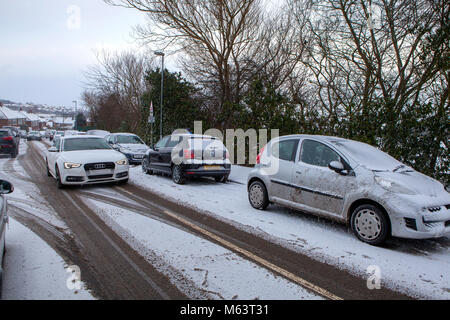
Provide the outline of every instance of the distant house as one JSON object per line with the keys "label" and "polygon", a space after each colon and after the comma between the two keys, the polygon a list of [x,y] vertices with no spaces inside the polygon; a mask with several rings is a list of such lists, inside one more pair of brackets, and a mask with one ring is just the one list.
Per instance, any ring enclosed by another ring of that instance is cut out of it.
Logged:
{"label": "distant house", "polygon": [[47,126],[56,129],[73,129],[75,121],[74,120],[72,117],[53,117],[47,122]]}
{"label": "distant house", "polygon": [[20,112],[12,110],[4,106],[3,106],[1,107],[0,108],[0,127],[7,126],[15,126],[19,127],[25,125],[26,125],[26,120],[27,118]]}
{"label": "distant house", "polygon": [[33,130],[40,130],[41,128],[41,123],[40,118],[38,115],[31,113],[26,112],[24,111],[20,111],[21,114],[25,116],[26,119],[25,122],[26,125]]}

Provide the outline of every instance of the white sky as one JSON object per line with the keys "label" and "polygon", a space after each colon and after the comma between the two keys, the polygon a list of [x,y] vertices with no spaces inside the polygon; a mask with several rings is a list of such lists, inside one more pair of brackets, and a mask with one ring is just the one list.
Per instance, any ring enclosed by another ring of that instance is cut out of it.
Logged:
{"label": "white sky", "polygon": [[[142,50],[131,35],[132,28],[147,21],[144,14],[134,9],[110,6],[99,0],[0,0],[0,98],[20,102],[30,102],[70,107],[74,106],[72,101],[80,99],[84,79],[83,73],[88,66],[96,63],[95,52],[103,48],[116,51],[125,49]],[[168,68],[177,70],[177,56],[168,56],[165,61]],[[262,0],[265,6],[274,6],[279,1],[269,0]],[[147,47],[150,52],[159,49]]]}
{"label": "white sky", "polygon": [[[124,8],[108,6],[101,0],[0,0],[0,98],[20,102],[31,102],[55,105],[73,106],[72,100],[79,99],[82,91],[83,71],[89,65],[95,63],[95,49],[106,48],[115,50],[138,47],[131,35],[132,27],[145,21],[145,16],[138,11]],[[79,19],[75,15],[79,7]]]}

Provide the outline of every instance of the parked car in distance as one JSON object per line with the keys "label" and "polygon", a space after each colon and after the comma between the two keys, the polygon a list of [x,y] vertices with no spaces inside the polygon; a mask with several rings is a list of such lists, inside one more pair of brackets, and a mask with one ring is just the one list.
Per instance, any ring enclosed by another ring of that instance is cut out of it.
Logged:
{"label": "parked car in distance", "polygon": [[40,141],[42,140],[42,136],[41,136],[40,132],[36,131],[30,131],[27,136],[27,141],[31,141],[33,140]]}
{"label": "parked car in distance", "polygon": [[99,130],[95,129],[97,130],[89,130],[87,131],[87,135],[93,135],[103,137],[105,137],[111,133],[108,131],[103,130]]}
{"label": "parked car in distance", "polygon": [[0,300],[2,295],[2,279],[4,267],[4,261],[6,250],[6,242],[5,238],[6,230],[6,226],[8,222],[7,207],[7,200],[4,195],[13,192],[14,188],[12,184],[4,180],[0,180]]}
{"label": "parked car in distance", "polygon": [[13,136],[16,137],[20,137],[20,128],[15,126],[4,126],[1,128],[6,129],[10,129],[12,133]]}
{"label": "parked car in distance", "polygon": [[26,130],[19,130],[20,139],[21,138],[26,139],[26,138],[28,134]]}
{"label": "parked car in distance", "polygon": [[62,188],[66,185],[78,185],[112,182],[127,183],[129,175],[129,166],[126,157],[121,153],[112,149],[108,143],[103,138],[95,136],[73,136],[54,138],[54,146],[49,148],[45,158],[47,171],[47,175],[56,179],[58,188]]}
{"label": "parked car in distance", "polygon": [[61,131],[63,132],[63,136],[69,136],[78,135],[78,131],[74,130],[64,130],[66,131]]}
{"label": "parked car in distance", "polygon": [[149,148],[142,140],[141,138],[134,134],[128,133],[114,133],[108,135],[104,137],[108,143],[112,146],[112,148],[121,152],[126,156],[130,164],[141,164],[145,154]]}
{"label": "parked car in distance", "polygon": [[16,136],[11,130],[11,129],[4,128],[0,128],[0,154],[10,154],[11,158],[16,158],[19,152],[20,138],[20,136]]}
{"label": "parked car in distance", "polygon": [[142,164],[142,169],[145,173],[152,174],[154,171],[171,175],[174,182],[178,184],[183,184],[188,177],[202,176],[203,177],[214,177],[217,182],[226,182],[231,171],[231,164],[228,151],[221,141],[214,137],[202,135],[184,134],[175,134],[163,137],[154,147],[154,149],[149,149],[145,155]]}
{"label": "parked car in distance", "polygon": [[56,130],[50,130],[49,139],[51,141],[53,141],[54,137],[56,134]]}
{"label": "parked car in distance", "polygon": [[361,142],[334,137],[306,135],[291,135],[272,140],[265,146],[257,158],[257,163],[248,176],[248,195],[250,204],[257,209],[264,209],[271,203],[330,218],[350,225],[357,238],[370,244],[377,245],[383,243],[389,236],[418,239],[442,237],[450,233],[450,195],[441,183],[414,170],[376,148]]}

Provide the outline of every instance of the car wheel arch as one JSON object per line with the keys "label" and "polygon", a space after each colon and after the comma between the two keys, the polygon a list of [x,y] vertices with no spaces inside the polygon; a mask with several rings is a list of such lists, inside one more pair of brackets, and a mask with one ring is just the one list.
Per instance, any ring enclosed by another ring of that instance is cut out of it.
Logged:
{"label": "car wheel arch", "polygon": [[347,213],[346,221],[348,226],[352,225],[351,224],[351,218],[354,210],[358,207],[362,205],[372,205],[376,207],[381,210],[387,220],[389,229],[389,234],[393,233],[392,232],[391,220],[389,215],[387,211],[382,205],[375,201],[370,199],[359,199],[355,201],[349,206]]}
{"label": "car wheel arch", "polygon": [[255,177],[251,178],[248,182],[247,187],[247,191],[249,191],[250,186],[256,181],[258,181],[262,183],[266,189],[267,191],[268,189],[266,183],[261,179],[258,177]]}

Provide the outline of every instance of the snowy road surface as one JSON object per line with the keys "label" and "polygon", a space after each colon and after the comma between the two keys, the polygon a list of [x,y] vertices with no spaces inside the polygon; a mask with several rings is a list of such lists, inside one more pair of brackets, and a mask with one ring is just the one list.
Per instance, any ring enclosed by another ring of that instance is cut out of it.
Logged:
{"label": "snowy road surface", "polygon": [[53,300],[88,300],[93,299],[92,295],[85,289],[85,283],[80,283],[71,287],[67,285],[67,281],[71,282],[71,271],[69,267],[57,253],[41,239],[31,231],[10,217],[7,240],[7,252],[5,258],[5,266],[3,284],[3,294],[2,298],[6,300],[22,300],[26,299]]}
{"label": "snowy road surface", "polygon": [[[17,159],[0,159],[1,172],[0,177],[12,181],[16,189],[9,197],[10,215],[14,220],[8,233],[7,248],[22,254],[22,258],[10,258],[8,253],[8,272],[12,265],[19,265],[27,273],[15,272],[5,277],[5,297],[24,299],[46,298],[51,299],[176,299],[181,298],[204,299],[313,299],[334,298],[381,299],[426,298],[450,299],[450,238],[421,241],[393,239],[384,247],[372,247],[357,240],[344,226],[272,205],[265,211],[254,210],[248,203],[245,183],[249,168],[233,167],[229,183],[221,184],[209,179],[200,179],[181,186],[175,185],[169,177],[144,174],[138,166],[130,169],[130,183],[125,186],[104,185],[58,190],[53,180],[46,177],[44,159],[46,145],[39,142],[22,142],[20,154]],[[86,290],[82,289],[76,294],[67,289],[65,265],[79,265]],[[367,289],[368,268],[377,267],[381,273],[381,290]],[[16,249],[27,245],[30,241],[52,259],[50,265],[42,264],[32,252]],[[28,261],[34,261],[42,277],[35,277],[29,274]],[[18,286],[29,287],[27,291],[13,290],[15,280]],[[27,237],[17,237],[22,231]]]}

